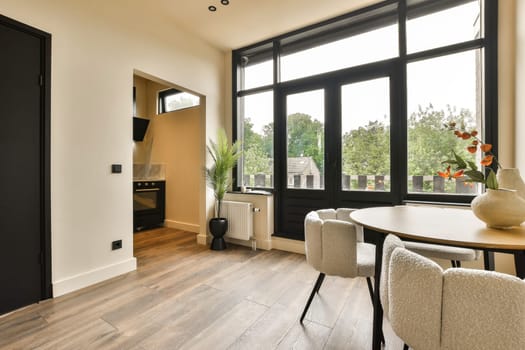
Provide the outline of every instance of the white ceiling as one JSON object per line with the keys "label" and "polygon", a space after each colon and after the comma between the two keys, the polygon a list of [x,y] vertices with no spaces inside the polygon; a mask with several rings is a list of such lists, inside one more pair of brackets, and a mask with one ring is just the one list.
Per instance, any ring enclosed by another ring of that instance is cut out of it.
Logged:
{"label": "white ceiling", "polygon": [[[231,0],[228,6],[221,5],[220,0],[158,0],[154,2],[143,2],[156,6],[158,11],[164,15],[178,27],[196,35],[221,50],[229,50],[238,48],[294,30],[312,24],[334,17],[371,4],[379,2],[379,0]],[[212,13],[207,8],[211,5],[215,6],[218,10]]]}

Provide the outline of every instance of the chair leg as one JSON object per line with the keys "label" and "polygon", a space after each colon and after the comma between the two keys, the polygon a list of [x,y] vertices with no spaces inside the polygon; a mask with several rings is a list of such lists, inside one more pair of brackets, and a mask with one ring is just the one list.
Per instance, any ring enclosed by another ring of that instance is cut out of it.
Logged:
{"label": "chair leg", "polygon": [[371,298],[371,299],[373,303],[373,289],[371,279],[370,277],[366,277],[367,284],[369,292],[369,294]]}
{"label": "chair leg", "polygon": [[409,350],[409,346],[405,343],[404,342],[403,350]]}
{"label": "chair leg", "polygon": [[[367,284],[368,288],[372,303],[373,305],[373,289],[371,279],[370,277],[366,277]],[[385,344],[385,340],[384,335],[382,329],[381,332],[381,343],[384,344]]]}
{"label": "chair leg", "polygon": [[303,322],[304,317],[305,317],[308,310],[315,294],[318,293],[319,290],[322,284],[325,277],[325,273],[320,273],[315,283],[311,293],[308,299],[303,312],[300,319],[300,323],[302,324]]}

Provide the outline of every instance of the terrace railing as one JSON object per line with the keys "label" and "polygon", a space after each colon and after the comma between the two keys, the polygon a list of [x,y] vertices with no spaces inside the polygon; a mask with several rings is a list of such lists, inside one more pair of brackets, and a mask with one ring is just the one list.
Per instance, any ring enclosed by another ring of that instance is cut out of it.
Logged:
{"label": "terrace railing", "polygon": [[[468,194],[477,194],[477,185],[470,182],[463,178],[459,178],[454,181],[449,181],[437,175],[415,175],[407,178],[409,192],[414,193],[445,193]],[[342,174],[342,190],[346,191],[355,190],[361,191],[365,190],[372,191],[381,191],[390,190],[390,176],[386,175],[352,175]],[[324,180],[323,176],[308,175],[288,174],[288,188],[307,189],[320,189],[324,188]],[[259,174],[244,175],[243,180],[244,185],[248,187],[263,188],[273,188],[273,176],[261,173]]]}

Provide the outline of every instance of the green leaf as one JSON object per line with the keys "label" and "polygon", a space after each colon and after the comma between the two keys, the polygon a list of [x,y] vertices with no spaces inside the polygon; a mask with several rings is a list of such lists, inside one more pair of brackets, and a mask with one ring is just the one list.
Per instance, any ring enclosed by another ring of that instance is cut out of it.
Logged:
{"label": "green leaf", "polygon": [[489,169],[489,173],[487,177],[486,184],[487,188],[494,189],[498,189],[498,184],[495,172],[491,169]]}
{"label": "green leaf", "polygon": [[478,169],[477,165],[473,162],[472,161],[468,161],[468,163],[471,169],[474,170],[478,170]]}
{"label": "green leaf", "polygon": [[456,165],[457,163],[457,161],[456,160],[448,159],[446,160],[441,162],[441,164],[447,164]]}
{"label": "green leaf", "polygon": [[455,152],[453,152],[454,155],[456,160],[458,169],[466,169],[467,167],[467,163]]}
{"label": "green leaf", "polygon": [[477,170],[467,170],[469,171],[465,171],[464,174],[469,177],[471,181],[483,183],[485,183],[485,181],[484,174],[481,172]]}

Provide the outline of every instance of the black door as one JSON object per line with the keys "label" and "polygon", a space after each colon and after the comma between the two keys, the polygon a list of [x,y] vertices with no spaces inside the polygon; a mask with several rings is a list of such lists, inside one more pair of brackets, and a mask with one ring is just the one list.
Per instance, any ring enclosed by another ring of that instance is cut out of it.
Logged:
{"label": "black door", "polygon": [[[397,167],[399,155],[391,153],[391,134],[399,132],[398,103],[399,98],[392,89],[396,75],[393,66],[387,65],[365,70],[357,69],[347,75],[308,84],[289,85],[281,89],[278,98],[282,107],[276,120],[276,150],[278,154],[276,166],[276,235],[304,241],[304,217],[309,211],[324,208],[376,206],[397,204],[396,200],[399,190],[390,186],[392,177],[399,173],[392,170]],[[360,172],[353,153],[368,154],[372,160],[382,157],[383,163],[391,165],[371,174]],[[368,144],[361,147],[353,143],[353,138],[365,129],[373,129],[377,139],[368,140]]]}
{"label": "black door", "polygon": [[46,264],[46,247],[49,243],[46,239],[49,209],[47,203],[48,189],[48,140],[46,136],[48,132],[47,109],[44,74],[46,69],[45,59],[46,41],[26,27],[0,16],[0,170],[0,314],[38,301],[49,296],[49,275]]}

